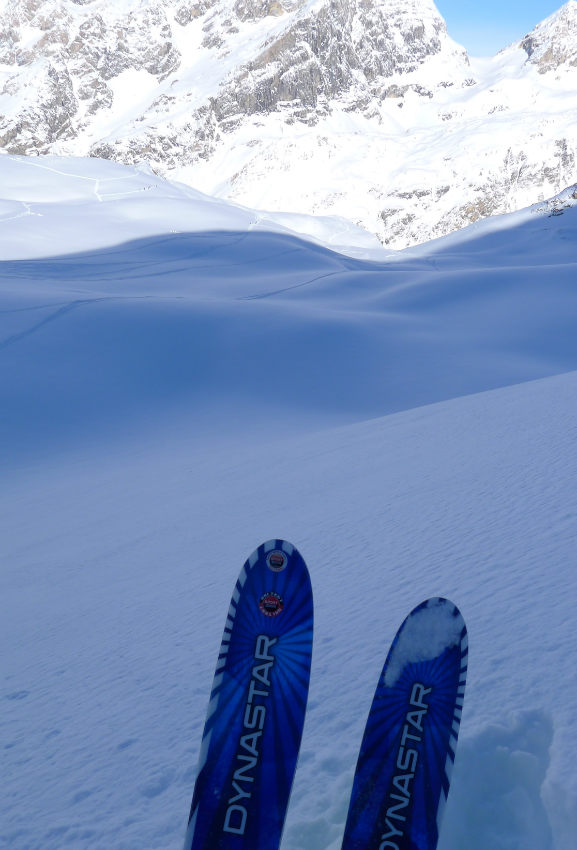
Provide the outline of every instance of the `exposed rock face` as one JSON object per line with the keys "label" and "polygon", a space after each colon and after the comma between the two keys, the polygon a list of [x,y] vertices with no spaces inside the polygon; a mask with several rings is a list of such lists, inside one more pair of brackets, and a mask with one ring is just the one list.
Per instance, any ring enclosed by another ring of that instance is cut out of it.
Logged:
{"label": "exposed rock face", "polygon": [[572,0],[554,15],[544,21],[521,41],[521,46],[527,54],[529,61],[537,66],[542,74],[559,69],[563,66],[577,67],[577,0]]}
{"label": "exposed rock face", "polygon": [[0,63],[4,64],[2,93],[17,101],[3,108],[4,97],[0,101],[0,142],[9,152],[26,153],[31,147],[40,152],[49,152],[55,142],[81,137],[92,117],[112,106],[115,96],[107,83],[128,70],[145,70],[160,82],[178,67],[181,57],[170,41],[171,29],[163,2],[153,3],[127,4],[125,15],[112,18],[102,0],[7,0],[5,12],[0,18]]}
{"label": "exposed rock face", "polygon": [[[416,71],[427,57],[441,53],[448,42],[444,21],[423,0],[401,3],[394,0],[330,0],[309,11],[305,3],[284,31],[268,39],[255,57],[239,68],[237,73],[224,84],[213,103],[217,120],[223,121],[238,115],[268,114],[282,106],[293,106],[292,118],[311,124],[317,123],[320,114],[327,114],[330,101],[349,95],[349,109],[364,109],[372,98],[383,97],[387,89],[387,79],[394,75]],[[270,14],[270,4],[250,1],[251,20],[256,19],[257,13]],[[237,0],[234,9],[246,14],[248,0]],[[467,65],[465,52],[455,50],[455,60]]]}
{"label": "exposed rock face", "polygon": [[[575,179],[577,124],[560,119],[571,105],[552,112],[535,80],[561,74],[565,88],[577,91],[577,1],[570,2],[510,50],[512,76],[484,83],[464,51],[450,39],[433,0],[115,0],[0,0],[0,145],[10,153],[51,153],[101,156],[129,163],[145,159],[160,173],[253,206],[343,215],[377,233],[384,243],[397,248],[443,234],[483,216],[516,208],[557,192]],[[519,107],[513,87],[522,75],[528,93]]]}

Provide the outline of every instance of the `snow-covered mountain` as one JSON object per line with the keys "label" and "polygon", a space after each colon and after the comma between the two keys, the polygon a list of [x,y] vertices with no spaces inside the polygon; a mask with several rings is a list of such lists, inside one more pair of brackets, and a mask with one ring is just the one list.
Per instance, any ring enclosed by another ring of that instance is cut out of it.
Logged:
{"label": "snow-covered mountain", "polygon": [[577,368],[577,187],[522,212],[483,221],[432,244],[367,260],[345,256],[298,237],[280,223],[135,169],[96,159],[0,157],[0,689],[2,756],[0,847],[12,850],[182,850],[213,669],[239,565],[257,544],[278,534],[297,544],[309,563],[315,596],[315,642],[307,719],[282,850],[339,850],[363,725],[387,648],[407,611],[429,596],[448,595],[463,611],[469,631],[470,661],[459,747],[438,850],[574,850],[577,819],[575,638],[577,477],[576,406]]}
{"label": "snow-covered mountain", "polygon": [[154,170],[207,192],[260,209],[343,216],[376,234],[385,245],[397,248],[439,236],[485,216],[516,209],[559,192],[575,180],[577,132],[576,0],[572,0],[518,43],[491,60],[473,60],[452,41],[432,0],[121,0],[112,5],[101,0],[4,0],[0,4],[0,143],[6,152],[104,156],[127,163],[149,162]]}

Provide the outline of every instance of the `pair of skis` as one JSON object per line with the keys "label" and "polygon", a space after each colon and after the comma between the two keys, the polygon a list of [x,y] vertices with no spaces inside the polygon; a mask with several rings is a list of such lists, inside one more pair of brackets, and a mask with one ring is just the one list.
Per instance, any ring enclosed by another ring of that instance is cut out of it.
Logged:
{"label": "pair of skis", "polygon": [[[287,541],[272,540],[260,546],[244,564],[234,590],[224,632],[209,703],[184,850],[278,850],[301,740],[309,683],[313,630],[312,590],[307,567],[299,552]],[[465,687],[467,663],[467,635],[464,620],[456,607],[444,598],[431,598],[415,608],[403,622],[393,642],[380,677],[364,733],[354,779],[342,850],[435,850],[455,753]]]}

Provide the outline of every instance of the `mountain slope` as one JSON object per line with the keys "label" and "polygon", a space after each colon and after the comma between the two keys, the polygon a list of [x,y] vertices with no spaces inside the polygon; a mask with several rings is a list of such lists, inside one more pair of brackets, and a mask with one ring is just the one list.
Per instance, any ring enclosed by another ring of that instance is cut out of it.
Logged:
{"label": "mountain slope", "polygon": [[385,245],[400,248],[443,235],[480,218],[517,209],[555,194],[575,181],[577,138],[573,36],[577,20],[577,4],[574,0],[494,60],[472,60],[451,40],[432,0],[349,2],[322,0],[294,2],[125,0],[110,9],[100,0],[91,3],[6,0],[0,10],[0,143],[8,153],[53,153],[102,156],[128,163],[149,162],[155,170],[202,190],[257,208],[347,217],[376,235]]}
{"label": "mountain slope", "polygon": [[531,63],[538,66],[542,75],[552,70],[557,71],[563,67],[577,68],[577,4],[576,0],[571,0],[556,13],[547,18],[522,40],[521,46],[528,56]]}

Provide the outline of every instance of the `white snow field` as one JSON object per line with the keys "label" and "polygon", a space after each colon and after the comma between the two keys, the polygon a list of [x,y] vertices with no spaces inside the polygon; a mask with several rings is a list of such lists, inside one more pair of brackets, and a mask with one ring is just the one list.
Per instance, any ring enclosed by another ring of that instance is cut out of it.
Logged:
{"label": "white snow field", "polygon": [[[380,252],[345,222],[318,222],[318,244],[302,240],[283,223],[107,161],[0,157],[0,470],[0,604],[2,793],[0,797],[0,847],[12,850],[176,850],[182,846],[213,670],[232,589],[243,561],[260,542],[279,535],[296,544],[309,564],[315,596],[316,622],[309,709],[282,850],[339,850],[357,753],[372,696],[390,642],[406,614],[427,596],[446,595],[463,611],[470,636],[469,674],[457,761],[438,850],[574,850],[577,832],[577,641],[575,637],[577,485],[577,213],[572,188],[553,202],[486,222],[409,252]],[[347,244],[350,254],[335,253],[320,243]]]}

